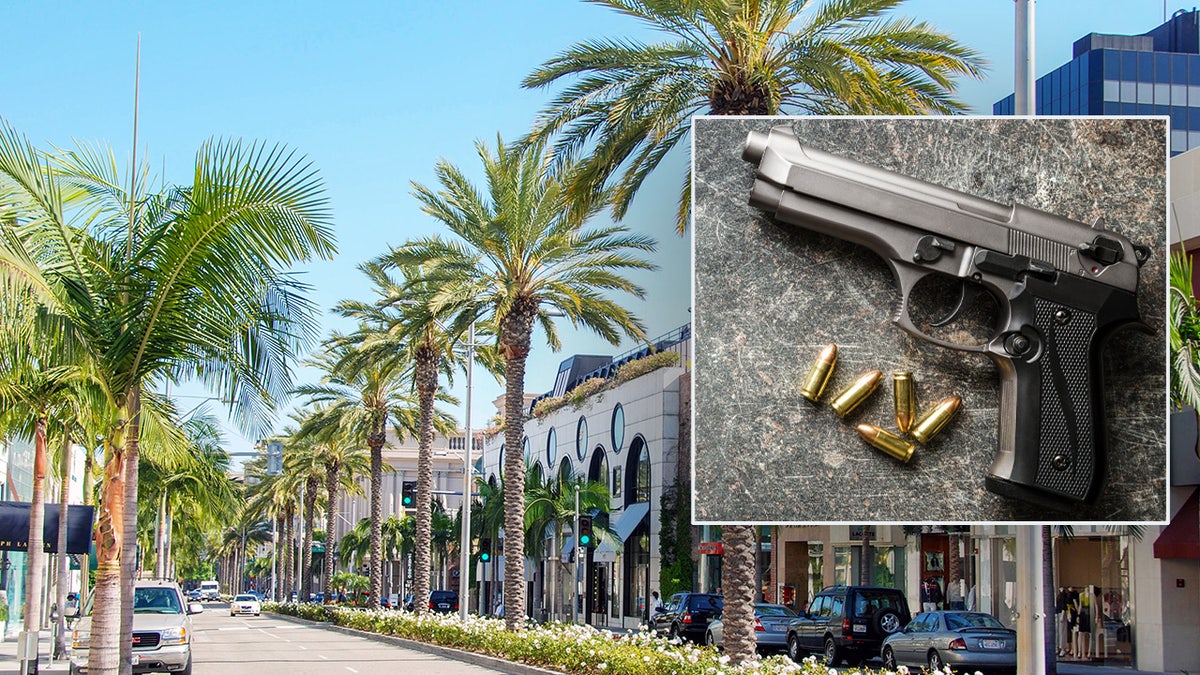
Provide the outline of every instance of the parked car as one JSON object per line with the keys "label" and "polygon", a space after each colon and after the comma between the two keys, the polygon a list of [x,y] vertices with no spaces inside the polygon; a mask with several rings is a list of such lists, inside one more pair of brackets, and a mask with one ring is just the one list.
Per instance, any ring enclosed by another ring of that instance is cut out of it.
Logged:
{"label": "parked car", "polygon": [[[193,633],[191,615],[203,612],[203,607],[199,602],[187,603],[181,590],[173,581],[140,580],[135,582],[132,633],[133,650],[132,655],[134,671],[138,673],[155,672],[168,672],[192,675],[191,641]],[[89,650],[93,595],[81,612],[76,612],[80,619],[75,623],[71,638],[69,672],[73,675],[86,673]]]}
{"label": "parked car", "polygon": [[[787,632],[789,624],[798,616],[796,612],[784,605],[756,603],[754,607],[754,628],[757,644],[757,649],[761,652],[776,652],[787,648]],[[723,648],[723,617],[719,617],[709,624],[705,637],[705,644],[719,649]]]}
{"label": "parked car", "polygon": [[878,655],[883,640],[909,623],[911,616],[905,596],[900,590],[892,588],[859,586],[836,586],[825,588],[814,597],[806,611],[802,612],[787,628],[787,654],[795,661],[800,662],[809,653],[822,653],[828,666],[835,666],[845,661],[855,664]]}
{"label": "parked car", "polygon": [[259,617],[261,610],[260,599],[255,594],[238,594],[230,604],[230,616],[236,616],[240,614],[252,614]]}
{"label": "parked car", "polygon": [[428,605],[429,609],[436,612],[451,613],[459,610],[459,598],[457,592],[452,590],[433,590],[429,592]]}
{"label": "parked car", "polygon": [[192,601],[199,601],[203,598],[200,589],[196,588],[191,590],[187,592],[187,598]]}
{"label": "parked car", "polygon": [[1017,663],[1015,631],[1004,626],[998,619],[987,613],[960,611],[934,611],[919,614],[903,630],[888,637],[882,644],[881,655],[886,667],[894,671],[898,665],[923,666],[938,673],[947,665],[955,670],[1016,672]]}
{"label": "parked car", "polygon": [[655,610],[651,619],[653,627],[658,633],[667,635],[669,639],[682,638],[698,643],[704,640],[710,622],[723,612],[723,596],[716,594],[684,592],[674,594],[660,610]]}

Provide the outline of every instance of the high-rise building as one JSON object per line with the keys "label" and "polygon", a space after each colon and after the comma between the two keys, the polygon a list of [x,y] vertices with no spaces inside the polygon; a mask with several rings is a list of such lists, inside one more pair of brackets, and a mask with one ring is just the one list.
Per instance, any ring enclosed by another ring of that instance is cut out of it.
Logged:
{"label": "high-rise building", "polygon": [[[1035,109],[1037,115],[1165,115],[1170,117],[1170,153],[1174,155],[1200,146],[1200,11],[1177,11],[1169,21],[1142,35],[1089,34],[1074,42],[1073,59],[1037,80]],[[1014,95],[1009,96],[993,104],[993,114],[1014,115]]]}

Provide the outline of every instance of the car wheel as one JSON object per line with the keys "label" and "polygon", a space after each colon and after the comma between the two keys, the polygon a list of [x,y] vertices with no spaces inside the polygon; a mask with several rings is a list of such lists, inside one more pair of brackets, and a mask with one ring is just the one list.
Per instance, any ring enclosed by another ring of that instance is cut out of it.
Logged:
{"label": "car wheel", "polygon": [[183,670],[178,672],[182,675],[192,675],[192,659],[189,653],[188,661],[186,665]]}
{"label": "car wheel", "polygon": [[706,645],[715,649],[719,648],[711,631],[706,631],[705,640]]}
{"label": "car wheel", "polygon": [[842,660],[843,656],[835,641],[831,636],[826,636],[824,644],[824,654],[827,666],[834,667],[840,665]]}
{"label": "car wheel", "polygon": [[884,667],[889,670],[896,670],[897,664],[892,647],[886,647],[883,649],[882,658]]}
{"label": "car wheel", "polygon": [[902,627],[902,622],[900,616],[895,610],[889,609],[883,609],[876,613],[874,620],[874,624],[877,631],[884,636],[890,635],[899,631]]}
{"label": "car wheel", "polygon": [[800,648],[797,637],[794,633],[788,636],[787,645],[787,654],[791,660],[798,663],[802,662],[803,655]]}
{"label": "car wheel", "polygon": [[668,631],[668,640],[674,640],[680,638],[680,633],[679,628],[676,624],[672,623]]}
{"label": "car wheel", "polygon": [[941,673],[944,667],[944,663],[936,650],[931,650],[928,659],[928,669],[932,672]]}

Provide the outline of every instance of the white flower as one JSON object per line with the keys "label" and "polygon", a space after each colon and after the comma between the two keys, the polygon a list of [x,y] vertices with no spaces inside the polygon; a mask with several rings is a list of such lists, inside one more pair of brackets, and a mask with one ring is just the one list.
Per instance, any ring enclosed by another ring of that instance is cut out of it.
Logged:
{"label": "white flower", "polygon": [[597,665],[598,669],[602,670],[606,670],[607,668],[607,663],[603,662]]}

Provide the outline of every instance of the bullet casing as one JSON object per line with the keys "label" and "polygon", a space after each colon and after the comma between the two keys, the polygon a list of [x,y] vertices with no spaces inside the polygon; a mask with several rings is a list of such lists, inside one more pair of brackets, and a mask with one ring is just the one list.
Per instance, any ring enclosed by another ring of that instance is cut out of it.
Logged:
{"label": "bullet casing", "polygon": [[882,371],[876,370],[863,374],[844,390],[832,401],[831,406],[839,416],[844,417],[870,396],[878,388],[883,376]]}
{"label": "bullet casing", "polygon": [[902,433],[908,432],[914,419],[915,413],[915,385],[911,371],[895,371],[893,375],[895,410],[895,416],[898,429]]}
{"label": "bullet casing", "polygon": [[925,444],[942,430],[956,414],[961,404],[961,397],[955,395],[942,400],[918,419],[909,432],[911,436],[919,442]]}
{"label": "bullet casing", "polygon": [[822,348],[811,368],[801,388],[801,396],[814,403],[818,402],[823,391],[832,374],[837,358],[837,346],[831,343]]}
{"label": "bullet casing", "polygon": [[874,447],[902,462],[907,463],[911,458],[915,450],[914,444],[895,434],[870,424],[861,424],[857,426],[857,430],[861,437]]}

